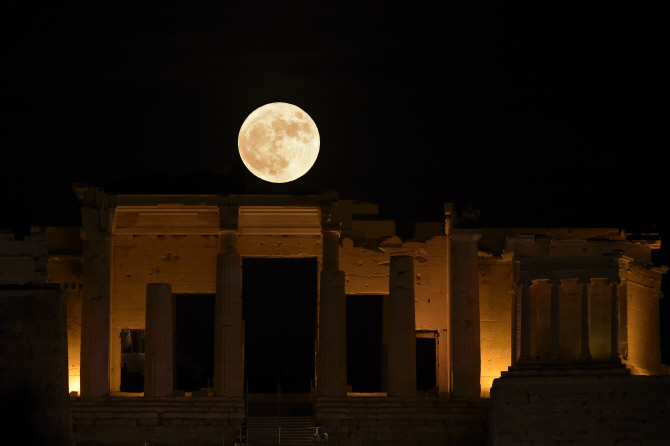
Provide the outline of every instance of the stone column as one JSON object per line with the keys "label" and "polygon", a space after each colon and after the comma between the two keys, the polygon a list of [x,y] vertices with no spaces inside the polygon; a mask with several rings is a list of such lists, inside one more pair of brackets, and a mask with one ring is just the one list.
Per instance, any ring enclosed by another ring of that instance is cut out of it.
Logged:
{"label": "stone column", "polygon": [[590,360],[592,357],[590,351],[590,295],[589,297],[591,280],[588,278],[584,279],[579,279],[577,283],[582,285],[581,302],[581,354],[579,359],[584,360]]}
{"label": "stone column", "polygon": [[322,247],[323,251],[322,262],[322,271],[339,271],[339,239],[340,235],[339,228],[336,230],[324,228],[322,232],[322,239],[323,243]]}
{"label": "stone column", "polygon": [[319,318],[319,344],[317,376],[317,391],[319,396],[345,396],[347,387],[346,324],[345,279],[344,271],[321,271]]}
{"label": "stone column", "polygon": [[387,392],[387,388],[388,378],[387,374],[388,368],[388,350],[389,328],[389,295],[384,295],[382,298],[382,338],[381,361],[382,370],[381,371],[381,392]]}
{"label": "stone column", "polygon": [[96,188],[83,185],[74,185],[74,191],[81,204],[82,223],[81,234],[83,241],[83,275],[81,330],[80,395],[84,397],[97,397],[108,396],[110,392],[109,362],[110,348],[110,311],[112,243],[111,228],[114,208],[101,188]]}
{"label": "stone column", "polygon": [[531,347],[530,324],[531,315],[530,306],[530,288],[532,285],[532,281],[528,280],[521,280],[517,282],[517,286],[521,288],[521,344],[519,362],[527,361],[531,361]]}
{"label": "stone column", "polygon": [[453,395],[457,397],[479,398],[481,391],[480,379],[481,371],[479,291],[478,270],[478,255],[477,242],[481,236],[478,230],[466,229],[456,229],[449,235],[451,243],[452,323],[452,357]]}
{"label": "stone column", "polygon": [[[104,232],[85,227],[81,234],[84,239],[83,248],[83,280],[81,330],[81,357],[80,370],[81,374],[80,393],[81,397],[97,397],[108,396],[110,392],[109,362],[110,348],[110,310],[111,264],[112,238],[110,232]],[[82,214],[98,211],[90,208],[82,207]]]}
{"label": "stone column", "polygon": [[346,341],[346,309],[345,286],[345,272],[339,270],[339,223],[333,223],[325,222],[323,226],[323,244],[322,269],[320,279],[320,288],[317,369],[317,392],[319,396],[346,396],[347,382]]}
{"label": "stone column", "polygon": [[221,234],[223,253],[217,254],[216,285],[215,312],[215,343],[214,366],[214,392],[216,396],[243,397],[244,393],[244,340],[242,312],[241,263],[240,255],[235,252],[235,245],[236,234]]}
{"label": "stone column", "polygon": [[451,394],[452,386],[452,341],[451,312],[453,307],[452,303],[451,270],[451,241],[450,237],[453,226],[453,221],[452,217],[453,211],[453,203],[445,203],[444,210],[445,225],[444,226],[446,238],[445,249],[445,279],[447,308],[449,313],[446,322],[446,336],[443,342],[446,342],[445,348],[446,352],[446,361],[441,361],[445,366],[445,371],[439,375],[446,375],[447,379],[441,379],[438,375],[438,383],[441,395],[447,395]]}
{"label": "stone column", "polygon": [[622,358],[620,351],[620,301],[619,292],[621,280],[617,278],[617,279],[607,281],[611,288],[611,359],[619,362]]}
{"label": "stone column", "polygon": [[145,376],[144,395],[154,397],[170,396],[173,392],[173,379],[174,375],[173,366],[173,351],[174,339],[172,289],[169,283],[149,283],[146,288],[145,339]]}
{"label": "stone column", "polygon": [[415,318],[414,279],[413,256],[400,255],[402,256],[391,256],[390,261],[389,290],[389,310],[387,390],[388,396],[405,397],[416,397],[416,341]]}
{"label": "stone column", "polygon": [[554,361],[560,359],[560,291],[561,279],[553,279],[548,281],[551,286],[551,353],[550,359]]}

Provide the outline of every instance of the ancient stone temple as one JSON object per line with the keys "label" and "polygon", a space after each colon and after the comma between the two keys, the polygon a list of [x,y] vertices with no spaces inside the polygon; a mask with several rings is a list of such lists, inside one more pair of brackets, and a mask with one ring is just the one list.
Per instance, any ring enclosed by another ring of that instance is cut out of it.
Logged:
{"label": "ancient stone temple", "polygon": [[67,310],[68,373],[71,398],[71,435],[76,444],[162,444],[166,445],[263,444],[315,444],[316,440],[338,445],[534,444],[538,441],[643,444],[660,444],[659,430],[670,421],[670,384],[660,360],[659,298],[664,268],[652,266],[651,251],[660,247],[658,234],[630,234],[615,228],[479,228],[473,211],[455,212],[450,204],[444,205],[444,222],[417,223],[412,237],[397,236],[395,222],[378,219],[378,205],[338,198],[335,194],[292,196],[235,195],[223,196],[109,195],[97,187],[76,187],[82,210],[82,228],[48,228],[48,283],[59,284]]}

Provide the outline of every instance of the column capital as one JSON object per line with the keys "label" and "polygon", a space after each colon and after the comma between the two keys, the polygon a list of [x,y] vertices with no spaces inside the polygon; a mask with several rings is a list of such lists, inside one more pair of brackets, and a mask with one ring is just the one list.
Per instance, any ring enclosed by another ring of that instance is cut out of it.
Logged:
{"label": "column capital", "polygon": [[239,214],[239,206],[235,205],[218,205],[219,213],[219,227],[222,232],[230,230],[237,232],[238,228]]}
{"label": "column capital", "polygon": [[238,235],[237,228],[237,222],[234,222],[234,230],[232,222],[228,229],[221,229],[219,233],[220,247],[220,253],[232,254],[237,253],[237,239]]}
{"label": "column capital", "polygon": [[339,257],[340,235],[340,222],[333,222],[327,221],[322,223],[322,270],[339,271]]}
{"label": "column capital", "polygon": [[560,286],[562,283],[562,279],[558,278],[552,278],[547,281],[548,284],[552,285],[556,285]]}
{"label": "column capital", "polygon": [[622,279],[618,277],[616,278],[607,278],[606,283],[608,285],[615,284],[619,285],[622,283]]}
{"label": "column capital", "polygon": [[457,242],[477,242],[481,238],[482,234],[479,229],[452,229],[449,237],[452,241]]}
{"label": "column capital", "polygon": [[327,232],[335,232],[339,234],[341,231],[341,222],[324,221],[321,223],[322,229],[322,233]]}
{"label": "column capital", "polygon": [[219,229],[220,233],[224,233],[231,232],[237,233],[238,232],[239,222],[237,221],[223,221],[219,223],[221,224]]}
{"label": "column capital", "polygon": [[529,279],[520,279],[516,281],[515,284],[520,287],[530,287],[533,285],[534,281]]}
{"label": "column capital", "polygon": [[579,278],[577,281],[578,284],[588,284],[590,285],[592,283],[591,278],[587,278],[589,277],[585,278]]}

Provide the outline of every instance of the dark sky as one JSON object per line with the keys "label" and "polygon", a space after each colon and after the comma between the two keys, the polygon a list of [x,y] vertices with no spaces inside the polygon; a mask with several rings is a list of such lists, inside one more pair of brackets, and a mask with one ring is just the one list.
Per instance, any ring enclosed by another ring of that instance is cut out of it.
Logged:
{"label": "dark sky", "polygon": [[[195,2],[136,5],[101,4],[72,7],[5,6],[5,51],[4,132],[0,182],[3,204],[0,225],[21,232],[29,225],[77,224],[77,206],[70,188],[71,181],[95,183],[111,192],[296,193],[339,190],[342,197],[381,203],[384,216],[407,220],[440,220],[444,202],[475,203],[482,211],[483,225],[553,226],[668,227],[664,211],[667,199],[667,168],[659,153],[666,144],[668,95],[662,63],[668,56],[661,11],[635,5],[630,9],[598,8],[579,5],[516,4],[448,7],[419,2],[219,2],[214,6],[197,6]],[[291,102],[311,114],[321,134],[320,155],[311,171],[295,182],[277,185],[255,179],[242,164],[237,151],[237,133],[249,112],[268,102]],[[229,168],[228,180],[213,176]]]}

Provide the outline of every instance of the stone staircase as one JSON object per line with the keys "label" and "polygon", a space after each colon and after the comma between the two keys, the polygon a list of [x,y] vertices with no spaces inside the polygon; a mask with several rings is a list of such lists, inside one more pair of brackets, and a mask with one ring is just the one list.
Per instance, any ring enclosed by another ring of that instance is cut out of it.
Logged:
{"label": "stone staircase", "polygon": [[313,416],[294,416],[290,417],[248,417],[246,421],[246,427],[242,430],[245,437],[242,443],[251,446],[267,446],[284,445],[291,446],[314,445],[315,422]]}

